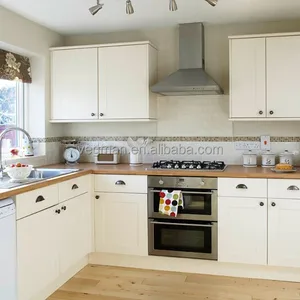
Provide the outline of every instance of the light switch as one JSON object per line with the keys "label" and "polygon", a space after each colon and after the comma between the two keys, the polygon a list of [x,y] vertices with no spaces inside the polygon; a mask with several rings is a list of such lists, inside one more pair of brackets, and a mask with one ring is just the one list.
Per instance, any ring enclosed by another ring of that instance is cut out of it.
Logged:
{"label": "light switch", "polygon": [[267,150],[271,150],[270,136],[261,136],[261,150],[265,151]]}

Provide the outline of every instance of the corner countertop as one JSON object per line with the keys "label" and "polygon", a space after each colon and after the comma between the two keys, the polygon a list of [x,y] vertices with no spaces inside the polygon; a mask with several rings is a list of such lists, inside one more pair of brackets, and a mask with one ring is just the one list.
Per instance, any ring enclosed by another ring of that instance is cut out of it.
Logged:
{"label": "corner countertop", "polygon": [[[215,177],[238,178],[255,178],[278,179],[300,179],[300,168],[297,168],[297,172],[293,173],[274,173],[268,168],[257,167],[255,168],[244,168],[243,166],[235,165],[230,165],[222,172],[217,171],[185,170],[167,170],[152,169],[151,164],[145,164],[141,166],[133,167],[127,164],[111,165],[97,165],[93,163],[81,163],[73,167],[81,170],[77,172],[53,178],[6,190],[0,190],[0,200],[40,188],[65,181],[85,175],[92,174],[140,175],[167,176],[207,177]],[[69,166],[64,164],[54,164],[56,165],[44,166],[48,168],[73,168]]]}

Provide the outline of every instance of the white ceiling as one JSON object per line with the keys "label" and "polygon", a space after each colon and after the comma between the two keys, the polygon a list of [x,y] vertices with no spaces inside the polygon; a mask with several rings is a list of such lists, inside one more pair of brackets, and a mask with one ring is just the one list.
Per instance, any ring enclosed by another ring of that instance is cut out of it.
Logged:
{"label": "white ceiling", "polygon": [[89,13],[88,8],[96,4],[96,0],[0,0],[1,5],[29,19],[41,24],[62,34],[90,33],[116,31],[155,27],[170,26],[180,23],[198,22],[217,23],[251,22],[264,21],[273,21],[300,18],[300,0],[219,0],[219,4],[215,7],[213,7],[203,0],[177,0],[178,7],[178,11],[171,13],[168,9],[169,0],[132,0],[135,11],[134,15],[126,15],[125,10],[125,4],[126,0],[100,0],[104,5],[103,9],[93,16]]}

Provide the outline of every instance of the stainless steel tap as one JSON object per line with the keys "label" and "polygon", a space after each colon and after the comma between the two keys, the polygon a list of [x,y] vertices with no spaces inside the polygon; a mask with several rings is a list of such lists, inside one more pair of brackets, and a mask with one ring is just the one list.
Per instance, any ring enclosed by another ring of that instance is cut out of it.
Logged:
{"label": "stainless steel tap", "polygon": [[3,178],[3,173],[4,167],[3,169],[2,152],[2,141],[5,136],[8,132],[15,131],[20,131],[26,135],[28,139],[30,145],[32,146],[32,139],[28,132],[25,130],[19,127],[14,126],[6,129],[0,134],[0,178]]}

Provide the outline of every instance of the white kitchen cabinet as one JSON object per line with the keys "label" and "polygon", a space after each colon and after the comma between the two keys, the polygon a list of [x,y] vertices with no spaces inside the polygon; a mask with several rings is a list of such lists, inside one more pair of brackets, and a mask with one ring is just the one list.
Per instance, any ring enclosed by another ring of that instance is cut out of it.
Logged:
{"label": "white kitchen cabinet", "polygon": [[104,47],[99,48],[99,107],[100,119],[152,119],[156,117],[156,95],[150,92],[150,86],[154,84],[156,80],[156,63],[157,65],[156,50],[149,44],[142,44],[140,45],[131,45]]}
{"label": "white kitchen cabinet", "polygon": [[148,42],[136,42],[134,43],[126,43],[84,46],[77,48],[72,47],[56,48],[51,48],[52,54],[52,122],[94,122],[131,121],[150,121],[156,118],[157,95],[151,92],[150,87],[157,82],[157,50]]}
{"label": "white kitchen cabinet", "polygon": [[23,300],[30,300],[37,294],[44,289],[59,276],[59,258],[58,254],[59,250],[58,238],[59,234],[59,228],[57,227],[59,215],[55,213],[56,208],[52,207],[17,221],[17,251],[18,273],[18,299]]}
{"label": "white kitchen cabinet", "polygon": [[235,36],[229,37],[230,51],[230,120],[236,120],[300,120],[300,92],[298,88],[298,73],[300,65],[300,33],[281,33],[277,34]]}
{"label": "white kitchen cabinet", "polygon": [[300,203],[299,199],[277,199],[269,198],[268,203],[268,264],[273,266],[296,267],[300,268],[300,244],[299,240],[300,234]]}
{"label": "white kitchen cabinet", "polygon": [[97,193],[95,207],[95,225],[96,247],[96,252],[101,252],[148,256],[148,245],[147,214],[147,194],[132,194],[110,193]]}
{"label": "white kitchen cabinet", "polygon": [[284,37],[276,37],[268,38],[266,46],[267,70],[267,107],[268,115],[277,118],[300,118],[300,98],[299,79],[300,57],[300,36],[286,36]]}
{"label": "white kitchen cabinet", "polygon": [[91,252],[91,245],[92,241],[91,236],[92,235],[91,230],[92,225],[91,214],[91,197],[89,192],[71,199],[60,204],[59,208],[61,212],[59,220],[59,231],[60,242],[59,246],[60,250],[59,252],[60,270],[61,274],[65,272],[74,265],[81,259]]}
{"label": "white kitchen cabinet", "polygon": [[265,63],[265,38],[251,38],[247,39],[236,39],[230,40],[230,114],[231,118],[259,118],[266,117],[266,105],[265,80],[266,76]]}
{"label": "white kitchen cabinet", "polygon": [[52,60],[51,65],[51,86],[52,120],[72,120],[76,121],[89,120],[93,120],[98,118],[98,67],[97,48],[67,49],[50,52]]}
{"label": "white kitchen cabinet", "polygon": [[267,198],[251,198],[219,197],[218,202],[218,260],[222,262],[226,262],[267,265]]}

